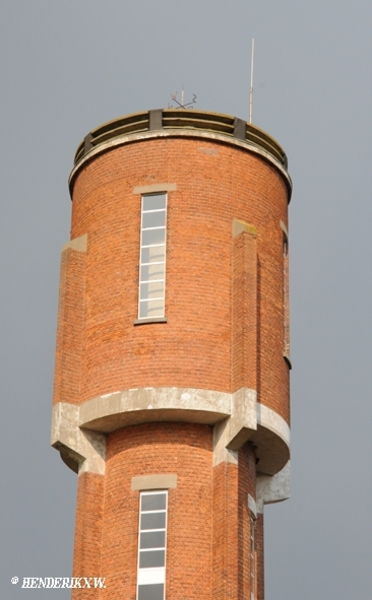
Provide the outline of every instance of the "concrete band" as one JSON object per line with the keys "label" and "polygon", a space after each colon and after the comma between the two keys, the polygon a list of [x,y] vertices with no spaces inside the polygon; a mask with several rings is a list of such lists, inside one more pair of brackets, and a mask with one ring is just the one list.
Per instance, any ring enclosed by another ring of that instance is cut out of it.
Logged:
{"label": "concrete band", "polygon": [[248,142],[220,134],[204,131],[195,131],[191,129],[166,129],[168,130],[147,131],[139,133],[120,136],[100,144],[87,153],[77,164],[73,169],[69,178],[69,185],[72,194],[73,182],[79,170],[85,166],[85,164],[102,153],[112,149],[129,143],[138,142],[145,140],[160,138],[179,137],[207,139],[218,142],[235,146],[262,157],[277,169],[285,181],[290,197],[292,188],[292,181],[286,169],[268,152],[259,147]]}
{"label": "concrete band", "polygon": [[189,388],[146,388],[127,390],[106,394],[77,405],[60,402],[53,407],[51,444],[59,450],[67,465],[79,472],[105,473],[105,434],[128,426],[151,422],[187,422],[214,425],[213,446],[213,466],[223,462],[238,463],[238,451],[249,439],[254,445],[258,463],[257,470],[267,475],[273,475],[279,472],[289,460],[290,430],[283,418],[271,409],[257,402],[255,390],[243,388],[232,394],[214,391]]}

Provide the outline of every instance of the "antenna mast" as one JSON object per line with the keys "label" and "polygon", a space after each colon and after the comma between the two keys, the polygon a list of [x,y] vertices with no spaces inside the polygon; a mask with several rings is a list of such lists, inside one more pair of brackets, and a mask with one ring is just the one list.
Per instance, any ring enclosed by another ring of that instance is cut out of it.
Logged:
{"label": "antenna mast", "polygon": [[249,123],[252,123],[252,118],[253,98],[253,75],[254,55],[254,38],[252,38],[251,62],[251,74],[250,83],[249,104]]}
{"label": "antenna mast", "polygon": [[[197,96],[194,93],[191,101],[187,102],[184,101],[184,86],[182,86],[181,97],[181,101],[180,103],[177,99],[177,91],[175,94],[171,94],[171,98],[178,106],[174,107],[177,109],[191,109],[193,104],[195,104]],[[168,104],[168,108],[173,108],[173,106]]]}

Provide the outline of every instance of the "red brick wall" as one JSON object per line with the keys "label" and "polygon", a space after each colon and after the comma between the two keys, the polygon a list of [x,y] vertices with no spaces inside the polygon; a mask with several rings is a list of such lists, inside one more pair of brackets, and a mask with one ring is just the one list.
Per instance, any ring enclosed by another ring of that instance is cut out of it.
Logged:
{"label": "red brick wall", "polygon": [[257,315],[257,250],[256,235],[245,231],[233,238],[232,265],[232,387],[233,392],[244,386],[253,389],[257,390],[257,333],[257,318],[252,318],[252,315]]}
{"label": "red brick wall", "polygon": [[[287,193],[284,181],[273,167],[258,157],[231,146],[206,140],[172,139],[149,140],[119,147],[99,156],[82,168],[76,179],[73,197],[72,238],[88,233],[88,247],[86,259],[86,308],[79,401],[73,392],[67,402],[81,402],[107,392],[136,387],[175,386],[230,391],[234,388],[232,373],[232,291],[231,280],[232,258],[232,222],[235,217],[257,227],[257,313],[249,316],[258,323],[257,386],[260,400],[288,420],[288,368],[283,358],[283,268],[281,220],[287,222]],[[163,182],[176,183],[177,190],[168,194],[168,216],[166,310],[168,323],[134,326],[137,310],[140,221],[140,195],[133,195],[133,187]],[[71,377],[67,367],[59,379],[61,388],[66,385],[63,380]],[[55,399],[61,397],[57,389]]]}
{"label": "red brick wall", "polygon": [[250,516],[248,508],[248,494],[255,498],[256,475],[254,451],[248,443],[239,452],[239,460],[238,465],[225,462],[214,468],[213,476],[214,480],[213,489],[213,554],[214,558],[213,573],[213,600],[228,600],[232,598],[239,600],[244,600],[250,597],[250,576],[251,572],[250,553]]}
{"label": "red brick wall", "polygon": [[128,600],[136,600],[139,499],[139,491],[131,491],[131,477],[161,473],[177,473],[177,488],[169,489],[168,510],[166,581],[167,598],[171,600],[231,600],[244,600],[250,595],[250,516],[247,504],[248,493],[255,497],[255,452],[248,443],[239,452],[239,464],[221,463],[218,467],[212,468],[212,428],[204,425],[169,423],[155,423],[118,430],[108,436],[106,476],[83,474],[79,476],[74,565],[74,577],[89,576],[106,577],[106,590],[73,590],[73,600],[84,600],[89,597],[111,600],[122,597]]}
{"label": "red brick wall", "polygon": [[108,437],[107,456],[107,470],[105,478],[105,500],[103,517],[102,554],[101,572],[107,577],[105,599],[114,600],[120,591],[126,600],[135,600],[136,592],[139,498],[139,491],[131,491],[131,480],[133,476],[163,473],[176,473],[178,477],[177,487],[169,490],[166,573],[167,598],[174,600],[191,600],[210,599],[212,586],[212,556],[211,552],[212,534],[212,429],[207,426],[190,424],[159,423],[132,427],[115,432]]}
{"label": "red brick wall", "polygon": [[60,290],[59,299],[58,324],[55,371],[54,390],[54,403],[61,402],[80,403],[81,368],[82,364],[85,308],[85,252],[74,250],[70,248],[65,248],[61,256]]}
{"label": "red brick wall", "polygon": [[[104,576],[101,569],[102,533],[102,516],[104,497],[104,478],[100,475],[88,473],[84,473],[78,476],[78,487],[76,517],[74,553],[73,576],[77,578],[84,577],[99,577]],[[72,600],[84,600],[89,597],[98,600],[99,596],[99,590],[85,589],[75,588],[72,592]],[[83,587],[84,582],[80,583]]]}

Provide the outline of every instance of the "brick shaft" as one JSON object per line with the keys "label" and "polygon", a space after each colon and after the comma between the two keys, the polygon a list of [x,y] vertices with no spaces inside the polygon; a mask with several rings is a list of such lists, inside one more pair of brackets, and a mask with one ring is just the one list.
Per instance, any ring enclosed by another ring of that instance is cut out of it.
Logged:
{"label": "brick shaft", "polygon": [[[147,388],[189,388],[234,394],[243,388],[251,390],[260,406],[266,407],[281,422],[289,424],[289,368],[283,357],[288,314],[282,293],[287,284],[283,258],[283,227],[287,228],[288,183],[278,167],[250,148],[209,136],[202,138],[172,135],[136,138],[109,148],[82,162],[73,179],[71,240],[62,253],[60,303],[58,324],[54,404],[75,407],[115,392]],[[72,600],[136,600],[138,539],[139,490],[132,488],[132,477],[161,474],[177,474],[177,485],[169,490],[166,566],[166,600],[243,600],[247,599],[264,600],[263,514],[248,507],[248,497],[259,506],[258,478],[260,473],[259,450],[247,435],[236,451],[227,450],[216,460],[216,424],[172,416],[152,422],[150,406],[148,422],[105,430],[105,471],[91,472],[77,452],[79,467],[73,576],[78,577],[106,577],[105,590],[74,589]],[[141,194],[138,190],[155,184],[168,190],[165,322],[137,325]],[[254,563],[251,558],[252,522],[255,533]]]}

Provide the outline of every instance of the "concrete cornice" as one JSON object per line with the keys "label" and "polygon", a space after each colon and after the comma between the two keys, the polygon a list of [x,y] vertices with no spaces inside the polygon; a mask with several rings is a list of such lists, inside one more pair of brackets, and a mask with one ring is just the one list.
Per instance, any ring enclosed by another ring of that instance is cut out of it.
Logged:
{"label": "concrete cornice", "polygon": [[209,131],[186,129],[164,129],[153,131],[145,131],[138,133],[119,136],[102,143],[92,149],[84,155],[74,167],[71,172],[69,179],[69,184],[71,196],[75,178],[78,172],[89,162],[101,154],[117,147],[132,143],[136,143],[152,139],[177,138],[193,138],[206,139],[217,142],[230,145],[243,150],[254,154],[264,159],[277,169],[285,181],[288,189],[288,198],[290,199],[292,188],[292,181],[288,172],[279,161],[274,158],[271,154],[255,144],[226,135]]}
{"label": "concrete cornice", "polygon": [[242,388],[233,394],[222,392],[189,388],[145,388],[127,390],[110,393],[88,400],[79,406],[67,403],[57,403],[53,409],[52,432],[52,445],[59,450],[67,465],[75,470],[99,473],[103,474],[105,467],[105,435],[116,430],[129,426],[151,422],[187,422],[214,425],[214,441],[213,462],[214,466],[224,461],[237,463],[238,457],[237,452],[247,441],[251,441],[255,448],[258,463],[257,470],[268,475],[273,475],[282,469],[289,459],[290,430],[283,418],[274,411],[256,401],[256,391],[246,388]]}

